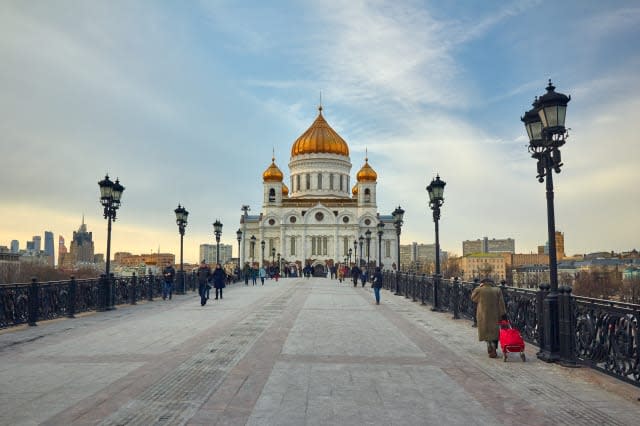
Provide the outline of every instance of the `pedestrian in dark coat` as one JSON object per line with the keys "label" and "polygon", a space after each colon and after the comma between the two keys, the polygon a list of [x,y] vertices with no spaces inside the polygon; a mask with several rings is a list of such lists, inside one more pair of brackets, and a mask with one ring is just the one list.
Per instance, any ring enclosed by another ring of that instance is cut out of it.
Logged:
{"label": "pedestrian in dark coat", "polygon": [[206,264],[206,260],[203,259],[197,271],[197,274],[199,294],[201,298],[201,306],[205,305],[208,298],[208,290],[209,286],[208,282],[211,275],[211,271],[210,267]]}
{"label": "pedestrian in dark coat", "polygon": [[372,287],[374,291],[376,302],[376,304],[380,305],[380,290],[382,286],[383,276],[381,271],[379,267],[376,267],[376,269],[372,279]]}
{"label": "pedestrian in dark coat", "polygon": [[219,263],[215,267],[212,278],[216,293],[215,299],[217,300],[218,298],[223,299],[223,290],[226,286],[225,282],[227,277],[226,278],[226,274]]}
{"label": "pedestrian in dark coat", "polygon": [[354,265],[351,270],[351,275],[353,280],[354,286],[355,287],[357,287],[358,281],[359,276],[360,278],[361,272],[360,268],[358,268],[358,266],[354,264]]}
{"label": "pedestrian in dark coat", "polygon": [[493,358],[497,358],[497,347],[499,335],[499,328],[498,323],[506,311],[505,305],[501,289],[495,287],[493,281],[487,279],[483,279],[479,287],[474,289],[471,296],[471,300],[478,305],[476,314],[478,335],[479,341],[486,341],[489,357]]}

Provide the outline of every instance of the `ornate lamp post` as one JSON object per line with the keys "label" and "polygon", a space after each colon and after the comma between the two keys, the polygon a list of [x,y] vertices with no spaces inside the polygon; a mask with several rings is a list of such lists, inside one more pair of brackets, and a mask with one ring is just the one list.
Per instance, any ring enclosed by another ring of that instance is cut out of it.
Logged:
{"label": "ornate lamp post", "polygon": [[253,267],[254,260],[255,254],[255,250],[256,238],[253,234],[250,239],[250,248],[251,260],[252,262],[251,267]]}
{"label": "ornate lamp post", "polygon": [[358,241],[356,240],[354,240],[353,246],[353,251],[354,265],[355,263],[358,267],[359,266],[357,260],[357,249]]}
{"label": "ornate lamp post", "polygon": [[216,220],[213,224],[214,229],[214,233],[216,241],[216,264],[220,263],[219,248],[220,238],[221,236],[223,225],[217,218]]}
{"label": "ornate lamp post", "polygon": [[440,283],[440,254],[439,231],[440,208],[444,202],[443,194],[446,183],[440,179],[439,175],[437,175],[426,188],[430,200],[429,205],[433,212],[433,218],[435,226],[435,273],[433,279],[433,310],[439,310],[438,291]]}
{"label": "ornate lamp post", "polygon": [[176,222],[178,226],[180,237],[180,268],[178,272],[178,279],[177,294],[185,294],[186,290],[185,285],[185,278],[183,266],[183,238],[185,233],[185,229],[187,225],[188,211],[184,207],[179,204],[177,208],[174,211],[176,218]]}
{"label": "ornate lamp post", "polygon": [[350,247],[348,250],[348,256],[349,266],[351,263],[352,250]]}
{"label": "ornate lamp post", "polygon": [[270,266],[271,266],[272,269],[275,262],[275,257],[276,251],[275,247],[272,247],[271,251],[272,261]]}
{"label": "ornate lamp post", "polygon": [[366,249],[367,261],[367,269],[369,268],[370,264],[370,252],[371,234],[372,234],[370,230],[368,228],[367,231],[365,233]]}
{"label": "ornate lamp post", "polygon": [[554,198],[552,171],[559,173],[563,164],[559,148],[564,144],[568,135],[565,127],[566,107],[571,98],[555,91],[550,79],[545,94],[535,100],[532,104],[533,108],[525,113],[521,119],[524,123],[530,142],[528,149],[532,156],[537,162],[537,178],[540,183],[544,182],[546,177],[546,187],[549,259],[550,285],[549,291],[543,301],[543,316],[541,345],[538,357],[547,362],[553,362],[560,359],[559,323],[557,260],[555,234]]}
{"label": "ornate lamp post", "polygon": [[378,242],[378,265],[382,270],[382,261],[381,263],[382,255],[381,257],[382,249],[382,238],[384,231],[384,226],[385,226],[383,222],[378,222],[377,226]]}
{"label": "ornate lamp post", "polygon": [[241,262],[240,258],[241,254],[241,244],[243,233],[241,229],[239,228],[236,232],[238,244],[238,260],[237,264],[238,272],[238,279],[241,279]]}
{"label": "ornate lamp post", "polygon": [[396,294],[400,294],[399,287],[400,262],[400,242],[401,228],[403,224],[403,216],[405,212],[399,205],[392,213],[393,220],[394,226],[396,230],[397,238],[397,258],[396,281]]}
{"label": "ornate lamp post", "polygon": [[359,245],[359,266],[362,266],[363,260],[363,246],[364,238],[361,234],[358,239]]}
{"label": "ornate lamp post", "polygon": [[100,297],[98,310],[102,311],[110,309],[114,309],[113,297],[110,278],[110,250],[112,222],[116,220],[116,214],[117,210],[120,206],[122,193],[125,188],[120,184],[118,179],[114,182],[110,180],[107,174],[104,179],[98,182],[100,189],[101,198],[100,199],[101,203],[104,208],[104,218],[108,220],[107,240],[106,263],[105,275],[102,281],[101,291],[102,297]]}
{"label": "ornate lamp post", "polygon": [[264,240],[262,240],[260,244],[261,246],[261,266],[264,267],[264,256],[265,244],[266,244]]}
{"label": "ornate lamp post", "polygon": [[281,254],[279,253],[277,253],[277,261],[278,269],[278,273],[280,273],[281,269]]}

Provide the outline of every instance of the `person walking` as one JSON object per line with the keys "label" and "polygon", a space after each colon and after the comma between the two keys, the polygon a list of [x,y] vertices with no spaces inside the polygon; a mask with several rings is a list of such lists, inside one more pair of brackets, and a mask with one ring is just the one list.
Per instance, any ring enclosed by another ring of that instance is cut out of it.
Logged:
{"label": "person walking", "polygon": [[338,279],[341,284],[342,282],[345,274],[344,273],[344,266],[340,265],[337,272],[338,274]]}
{"label": "person walking", "polygon": [[360,278],[361,272],[361,271],[355,263],[351,269],[351,275],[353,280],[354,286],[355,287],[357,287],[358,281],[359,276]]}
{"label": "person walking", "polygon": [[364,288],[366,283],[367,283],[369,278],[369,274],[368,267],[366,267],[362,272],[361,279],[361,283],[363,288]]}
{"label": "person walking", "polygon": [[261,280],[261,284],[264,285],[264,283],[267,273],[266,275],[266,271],[264,267],[265,266],[261,266],[259,270],[259,276]]}
{"label": "person walking", "polygon": [[248,284],[252,269],[249,265],[250,264],[246,263],[243,270],[245,285],[248,286]]}
{"label": "person walking", "polygon": [[197,271],[198,286],[199,293],[201,300],[201,306],[205,305],[208,298],[208,289],[209,285],[208,283],[211,273],[210,267],[206,264],[206,260],[203,259]]}
{"label": "person walking", "polygon": [[491,279],[483,279],[478,287],[473,290],[471,297],[472,302],[477,304],[476,316],[477,320],[478,340],[487,342],[487,350],[490,358],[497,358],[497,348],[499,336],[499,327],[498,322],[506,312],[505,304],[501,289],[496,287]]}
{"label": "person walking", "polygon": [[256,287],[258,274],[258,270],[256,267],[252,266],[251,269],[251,273],[252,285]]}
{"label": "person walking", "polygon": [[215,289],[215,295],[216,293],[215,299],[223,299],[223,289],[227,285],[225,284],[227,276],[225,272],[221,267],[221,266],[218,262],[214,270],[212,278]]}
{"label": "person walking", "polygon": [[164,283],[163,284],[163,300],[166,300],[167,295],[171,301],[172,297],[172,294],[174,277],[176,272],[171,263],[172,262],[168,262],[163,270]]}
{"label": "person walking", "polygon": [[371,285],[374,291],[374,293],[377,306],[378,305],[380,304],[380,290],[382,286],[382,284],[383,278],[382,273],[379,267],[376,267],[372,280],[372,285]]}

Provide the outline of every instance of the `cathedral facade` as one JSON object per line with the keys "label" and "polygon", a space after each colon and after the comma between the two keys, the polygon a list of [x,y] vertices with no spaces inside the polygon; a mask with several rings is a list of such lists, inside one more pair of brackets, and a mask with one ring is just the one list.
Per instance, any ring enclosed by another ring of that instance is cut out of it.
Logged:
{"label": "cathedral facade", "polygon": [[318,116],[311,125],[292,145],[288,181],[273,159],[263,174],[263,197],[260,215],[250,215],[246,205],[240,221],[241,238],[240,259],[242,264],[267,265],[280,262],[298,270],[306,265],[311,265],[316,273],[322,273],[331,265],[342,264],[377,265],[380,253],[383,269],[390,269],[395,266],[397,238],[391,215],[381,215],[377,212],[376,189],[378,177],[366,158],[351,187],[351,163],[348,144],[326,121],[319,106]]}

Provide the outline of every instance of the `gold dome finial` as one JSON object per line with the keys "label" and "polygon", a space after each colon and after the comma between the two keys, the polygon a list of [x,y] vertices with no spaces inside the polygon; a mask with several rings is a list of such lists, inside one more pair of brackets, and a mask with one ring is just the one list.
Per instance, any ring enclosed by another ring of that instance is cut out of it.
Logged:
{"label": "gold dome finial", "polygon": [[284,176],[282,172],[275,163],[275,158],[273,155],[271,164],[263,173],[263,182],[282,182]]}
{"label": "gold dome finial", "polygon": [[312,124],[294,143],[291,150],[291,157],[305,154],[324,153],[335,154],[349,157],[349,149],[347,144],[338,133],[334,131],[324,118],[322,114],[322,105],[318,106],[318,115]]}
{"label": "gold dome finial", "polygon": [[377,182],[377,173],[371,167],[368,163],[368,153],[366,150],[365,163],[357,174],[357,182]]}

